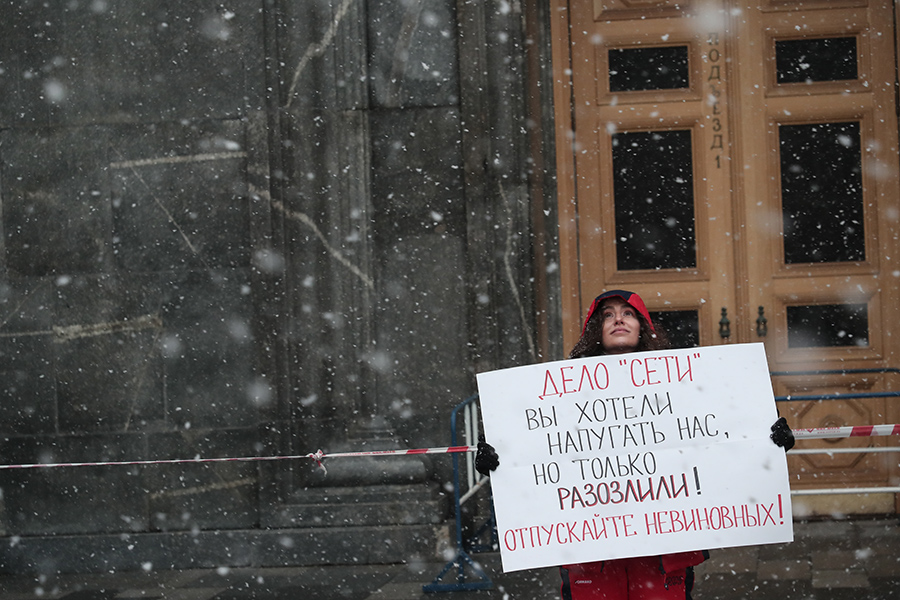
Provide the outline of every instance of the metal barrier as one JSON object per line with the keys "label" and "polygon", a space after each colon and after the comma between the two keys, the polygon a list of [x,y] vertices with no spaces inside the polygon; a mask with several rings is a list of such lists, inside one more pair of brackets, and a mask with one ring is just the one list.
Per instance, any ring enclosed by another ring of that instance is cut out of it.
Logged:
{"label": "metal barrier", "polygon": [[[791,490],[791,496],[818,495],[845,494],[895,493],[900,493],[900,486],[887,486],[883,487],[828,488],[797,490]],[[822,449],[802,449],[794,448],[787,452],[792,455],[803,455],[822,454],[829,455],[840,454],[883,453],[900,452],[900,447],[870,447],[866,448],[844,448]]]}
{"label": "metal barrier", "polygon": [[[470,553],[496,549],[496,529],[492,502],[490,502],[490,516],[474,533],[468,540],[464,538],[462,522],[462,505],[481,489],[489,486],[489,478],[483,476],[474,470],[474,455],[470,452],[465,452],[465,492],[461,493],[460,461],[459,454],[453,454],[452,458],[456,539],[455,557],[449,561],[431,583],[423,586],[423,592],[438,592],[492,589],[493,582],[476,562],[471,558]],[[461,445],[458,439],[458,417],[462,414],[462,430],[465,445],[472,446],[476,445],[479,438],[478,394],[471,396],[455,407],[451,414],[451,446]],[[441,583],[442,579],[454,568],[457,570],[455,583]],[[491,543],[487,545],[476,544],[476,540],[486,531],[490,534]],[[467,581],[467,565],[478,580]]]}
{"label": "metal barrier", "polygon": [[[775,397],[776,402],[783,401],[826,400],[853,399],[865,399],[883,397],[900,397],[900,391],[896,392],[880,392],[848,394],[844,393],[821,394],[797,396],[791,395]],[[887,373],[900,374],[900,369],[892,368],[872,368],[870,369],[848,369],[826,370],[782,371],[769,372],[771,376],[834,375],[865,374],[869,373],[876,374]]]}
{"label": "metal barrier", "polygon": [[[900,392],[842,393],[776,396],[774,400],[782,402],[887,398],[900,397]],[[881,487],[833,488],[797,490],[791,490],[791,496],[845,494],[900,493],[900,486],[887,486]],[[771,372],[770,376],[827,375],[844,375],[848,374],[883,373],[900,374],[900,369],[892,368],[878,368],[876,369],[818,370],[798,371],[781,371]],[[900,452],[900,447],[871,447],[867,448],[800,449],[796,448],[789,451],[790,455],[832,454]]]}

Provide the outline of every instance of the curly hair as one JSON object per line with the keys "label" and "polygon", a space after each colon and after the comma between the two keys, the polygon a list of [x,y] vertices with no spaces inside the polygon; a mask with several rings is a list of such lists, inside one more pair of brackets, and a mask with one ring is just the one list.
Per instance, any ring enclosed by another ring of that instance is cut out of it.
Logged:
{"label": "curly hair", "polygon": [[[568,355],[568,359],[589,357],[607,354],[602,342],[602,319],[600,315],[602,311],[596,310],[587,321],[583,334]],[[667,334],[663,328],[657,322],[652,329],[645,318],[639,314],[635,314],[640,323],[639,340],[635,351],[647,351],[669,349],[671,344]]]}

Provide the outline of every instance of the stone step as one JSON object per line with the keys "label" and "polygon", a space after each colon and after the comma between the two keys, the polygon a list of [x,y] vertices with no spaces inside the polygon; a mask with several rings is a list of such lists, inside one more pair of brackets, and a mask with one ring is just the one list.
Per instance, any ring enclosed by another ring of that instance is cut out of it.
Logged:
{"label": "stone step", "polygon": [[[440,535],[441,527],[435,525],[417,524],[419,525],[364,527],[328,527],[291,530],[289,534],[275,538],[279,544],[260,551],[258,559],[260,566],[358,564],[388,564],[403,563],[418,560],[433,561],[439,559],[438,544],[446,535]],[[285,539],[290,539],[289,548],[284,545]]]}
{"label": "stone step", "polygon": [[450,501],[449,495],[441,493],[438,484],[431,486],[409,486],[401,485],[336,488],[310,488],[293,493],[290,501],[270,510],[265,521],[266,526],[299,528],[308,527],[348,527],[435,524],[443,522],[448,517]]}
{"label": "stone step", "polygon": [[410,505],[399,503],[392,504],[382,503],[299,505],[284,505],[274,510],[267,521],[267,525],[277,527],[306,528],[331,527],[376,526],[435,524],[445,521],[448,503],[444,501],[415,502]]}
{"label": "stone step", "polygon": [[362,527],[334,527],[291,529],[264,529],[217,531],[61,536],[23,536],[16,538],[16,543],[0,545],[0,573],[104,573],[115,571],[233,567],[272,567],[326,565],[395,564],[418,560],[437,560],[437,543],[446,537],[446,526],[422,525]]}
{"label": "stone step", "polygon": [[424,496],[435,498],[450,495],[441,490],[437,483],[430,484],[396,485],[357,486],[336,487],[309,487],[295,491],[290,497],[289,502],[300,504],[335,502],[358,503],[409,501],[420,499]]}

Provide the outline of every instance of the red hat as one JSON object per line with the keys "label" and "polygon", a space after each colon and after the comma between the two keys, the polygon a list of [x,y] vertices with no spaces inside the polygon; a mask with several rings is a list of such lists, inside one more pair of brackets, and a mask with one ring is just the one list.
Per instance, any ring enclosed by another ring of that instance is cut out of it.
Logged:
{"label": "red hat", "polygon": [[633,292],[621,290],[610,290],[596,297],[592,303],[589,309],[583,325],[582,334],[583,336],[589,320],[605,299],[612,297],[618,297],[639,312],[642,317],[646,320],[651,330],[655,330],[650,314],[640,296]]}

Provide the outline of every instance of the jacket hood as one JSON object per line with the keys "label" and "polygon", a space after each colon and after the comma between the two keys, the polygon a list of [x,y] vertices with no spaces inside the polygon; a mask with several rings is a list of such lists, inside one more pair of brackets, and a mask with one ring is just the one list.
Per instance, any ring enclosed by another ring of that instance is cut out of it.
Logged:
{"label": "jacket hood", "polygon": [[652,330],[656,331],[648,310],[641,297],[637,294],[633,292],[622,290],[610,290],[596,297],[592,303],[585,318],[582,331],[583,336],[588,322],[595,312],[600,306],[603,300],[613,297],[619,297],[637,311],[645,319]]}

